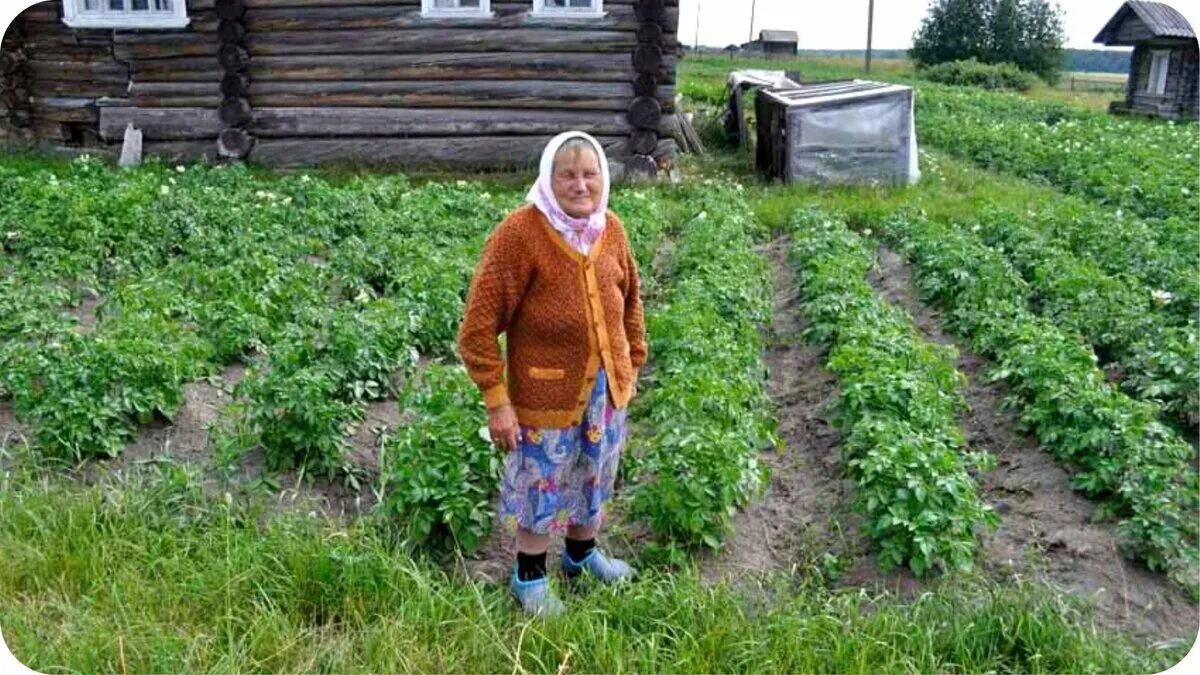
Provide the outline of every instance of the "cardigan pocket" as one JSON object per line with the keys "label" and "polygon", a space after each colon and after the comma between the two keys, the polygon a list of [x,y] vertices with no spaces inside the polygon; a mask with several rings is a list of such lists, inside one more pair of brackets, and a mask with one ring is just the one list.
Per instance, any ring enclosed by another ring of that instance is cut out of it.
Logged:
{"label": "cardigan pocket", "polygon": [[560,369],[533,367],[529,367],[528,371],[531,378],[538,380],[562,380],[565,376],[565,369]]}

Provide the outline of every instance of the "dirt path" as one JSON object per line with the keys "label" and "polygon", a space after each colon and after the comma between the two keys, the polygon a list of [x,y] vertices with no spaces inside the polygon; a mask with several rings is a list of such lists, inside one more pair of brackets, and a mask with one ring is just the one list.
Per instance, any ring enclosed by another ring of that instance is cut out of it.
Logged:
{"label": "dirt path", "polygon": [[762,497],[735,518],[734,533],[716,555],[700,558],[701,574],[708,580],[738,580],[780,572],[803,575],[819,572],[846,585],[899,585],[903,592],[910,585],[905,574],[882,575],[869,557],[869,544],[860,533],[861,518],[851,511],[854,486],[842,476],[837,433],[831,419],[838,394],[836,378],[823,368],[824,355],[801,339],[805,326],[796,279],[788,261],[791,238],[781,237],[759,249],[772,266],[775,297],[766,355],[769,374],[769,393],[777,408],[782,452],[766,451],[763,456],[771,471],[771,479]]}
{"label": "dirt path", "polygon": [[990,452],[997,457],[997,467],[981,478],[985,497],[1002,517],[999,529],[985,537],[985,568],[998,579],[1035,579],[1094,600],[1097,608],[1096,619],[1103,625],[1130,630],[1149,639],[1194,638],[1199,617],[1196,604],[1190,602],[1167,579],[1123,558],[1119,552],[1113,524],[1091,522],[1097,506],[1069,488],[1069,474],[1032,438],[1019,432],[1016,414],[1001,405],[1008,392],[1002,383],[987,380],[987,361],[941,331],[938,313],[919,302],[911,271],[901,256],[882,248],[870,279],[882,298],[907,310],[923,335],[931,341],[956,347],[959,353],[957,368],[970,379],[965,393],[971,410],[959,421],[972,448]]}

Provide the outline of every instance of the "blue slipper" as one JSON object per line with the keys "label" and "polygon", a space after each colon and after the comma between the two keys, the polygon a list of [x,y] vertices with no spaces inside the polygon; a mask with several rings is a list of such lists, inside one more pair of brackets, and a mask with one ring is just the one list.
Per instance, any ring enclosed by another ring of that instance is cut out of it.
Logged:
{"label": "blue slipper", "polygon": [[564,548],[562,556],[562,572],[569,579],[574,579],[585,572],[603,583],[613,583],[629,579],[633,576],[633,571],[629,565],[621,560],[608,557],[597,548],[593,548],[583,560],[577,563],[569,555]]}
{"label": "blue slipper", "polygon": [[565,610],[565,606],[556,596],[550,588],[546,577],[528,581],[521,581],[517,575],[515,566],[510,583],[510,589],[526,614],[546,618],[562,614]]}

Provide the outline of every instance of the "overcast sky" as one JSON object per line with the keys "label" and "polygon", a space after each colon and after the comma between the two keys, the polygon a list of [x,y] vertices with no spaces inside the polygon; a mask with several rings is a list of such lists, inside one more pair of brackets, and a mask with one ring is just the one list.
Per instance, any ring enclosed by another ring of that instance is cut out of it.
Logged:
{"label": "overcast sky", "polygon": [[[798,31],[800,49],[861,49],[865,47],[868,0],[680,0],[679,37],[684,44],[692,45],[696,37],[697,13],[699,9],[699,41],[701,45],[720,46],[747,41],[750,31],[751,4],[757,2],[753,31],[767,28]],[[875,0],[875,14],[873,46],[878,49],[899,49],[908,47],[928,8],[929,0]],[[1121,5],[1124,0],[1058,0],[1063,11],[1067,46],[1075,48],[1101,48],[1091,41]],[[1195,27],[1200,20],[1200,0],[1168,0]]]}

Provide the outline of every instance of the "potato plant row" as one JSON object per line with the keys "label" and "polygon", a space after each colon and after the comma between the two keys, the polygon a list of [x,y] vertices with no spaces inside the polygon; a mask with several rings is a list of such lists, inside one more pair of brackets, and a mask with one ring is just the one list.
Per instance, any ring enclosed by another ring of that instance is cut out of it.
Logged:
{"label": "potato plant row", "polygon": [[1004,258],[969,233],[918,217],[893,217],[881,223],[887,239],[915,264],[921,291],[926,298],[945,309],[949,328],[970,339],[974,348],[996,362],[995,376],[1009,384],[1023,426],[1037,436],[1044,448],[1073,470],[1072,487],[1101,502],[1105,512],[1117,518],[1122,541],[1128,554],[1145,562],[1150,569],[1164,570],[1185,587],[1195,591],[1197,574],[1197,498],[1200,488],[1192,462],[1193,449],[1159,420],[1157,406],[1129,398],[1108,382],[1091,349],[1046,318],[1033,316],[1026,305],[1028,287]]}
{"label": "potato plant row", "polygon": [[1102,208],[1090,207],[1071,200],[1062,200],[1017,208],[995,204],[985,206],[981,211],[979,223],[983,225],[996,221],[1007,223],[1019,222],[1023,228],[1064,249],[1093,262],[1107,274],[1138,281],[1165,301],[1163,309],[1173,316],[1175,325],[1184,325],[1200,311],[1200,271],[1197,267],[1197,245],[1187,245],[1187,238],[1196,236],[1195,227],[1176,235],[1164,235],[1171,225],[1184,226],[1180,221],[1148,221]]}
{"label": "potato plant row", "polygon": [[1178,315],[1167,310],[1175,298],[1161,290],[1148,288],[1130,276],[1106,274],[1096,262],[1072,253],[1016,215],[983,214],[974,228],[983,242],[1003,254],[1028,283],[1038,311],[1064,329],[1078,333],[1095,348],[1102,364],[1113,364],[1124,389],[1134,397],[1161,405],[1171,419],[1188,427],[1200,423],[1200,365],[1197,361],[1199,327],[1193,315],[1189,322],[1179,326]]}
{"label": "potato plant row", "polygon": [[948,87],[922,86],[918,98],[918,124],[924,141],[988,167],[1035,180],[1048,182],[1059,188],[1147,218],[1179,220],[1170,230],[1183,235],[1190,226],[1192,235],[1170,245],[1189,244],[1189,250],[1196,251],[1200,238],[1193,226],[1200,221],[1200,201],[1196,192],[1200,183],[1200,131],[1195,124],[1153,123],[1115,118],[1105,114],[1071,109],[1062,105],[1029,102],[1014,95]]}
{"label": "potato plant row", "polygon": [[639,411],[649,433],[634,440],[642,451],[637,463],[638,482],[631,494],[632,514],[648,523],[656,536],[685,548],[718,547],[731,529],[733,515],[761,492],[767,473],[759,454],[775,442],[773,407],[766,390],[767,377],[760,330],[770,319],[772,291],[770,271],[764,259],[754,252],[750,233],[754,225],[751,212],[739,190],[724,186],[697,187],[683,200],[692,212],[682,225],[672,263],[672,277],[659,303],[648,313],[647,326],[653,366]]}
{"label": "potato plant row", "polygon": [[984,501],[971,471],[988,469],[994,460],[989,454],[970,452],[955,417],[967,408],[961,391],[966,378],[954,368],[955,349],[926,342],[916,331],[907,312],[878,298],[866,278],[874,259],[861,238],[840,221],[819,212],[802,212],[794,219],[792,260],[799,278],[804,312],[810,321],[807,337],[828,349],[827,367],[838,376],[840,385],[838,425],[846,474],[856,483],[855,506],[866,517],[865,530],[879,550],[879,562],[886,567],[906,565],[918,576],[934,569],[969,569],[979,549],[977,531],[997,524],[996,515]]}

